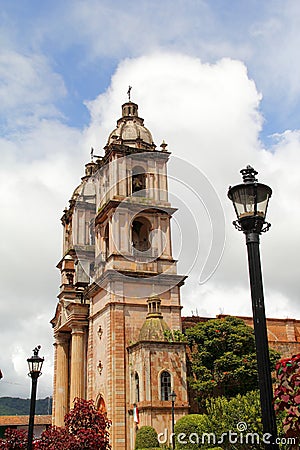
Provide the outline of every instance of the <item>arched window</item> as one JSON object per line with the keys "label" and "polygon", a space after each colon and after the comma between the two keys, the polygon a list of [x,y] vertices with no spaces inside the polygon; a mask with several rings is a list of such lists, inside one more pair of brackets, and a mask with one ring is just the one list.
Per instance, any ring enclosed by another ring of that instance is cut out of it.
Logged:
{"label": "arched window", "polygon": [[109,224],[107,224],[105,228],[104,236],[105,248],[105,259],[107,259],[109,255]]}
{"label": "arched window", "polygon": [[150,244],[149,237],[151,226],[150,222],[148,220],[141,217],[138,217],[137,219],[133,221],[132,226],[132,244],[133,248],[141,252],[143,252],[149,250],[151,245]]}
{"label": "arched window", "polygon": [[171,376],[169,372],[167,371],[163,371],[160,376],[161,394],[161,400],[165,401],[169,401],[169,397],[171,392]]}
{"label": "arched window", "polygon": [[135,383],[135,403],[138,403],[140,400],[140,395],[139,380],[139,376],[136,372],[135,375],[135,381],[134,379]]}
{"label": "arched window", "polygon": [[[144,170],[143,167],[139,166],[135,166],[132,170],[132,193],[135,193],[146,189],[146,175]],[[145,195],[146,194],[142,195],[145,196]],[[143,194],[142,192],[141,195]]]}

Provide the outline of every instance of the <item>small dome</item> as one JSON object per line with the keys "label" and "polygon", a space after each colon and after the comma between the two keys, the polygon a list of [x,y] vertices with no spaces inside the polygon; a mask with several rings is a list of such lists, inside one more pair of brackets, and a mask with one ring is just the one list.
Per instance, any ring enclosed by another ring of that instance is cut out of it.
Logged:
{"label": "small dome", "polygon": [[127,145],[131,147],[140,148],[148,150],[155,149],[155,145],[151,134],[149,130],[144,126],[144,120],[138,116],[138,105],[130,101],[122,105],[122,117],[117,122],[117,126],[110,134],[108,139],[107,146],[114,143]]}
{"label": "small dome", "polygon": [[71,200],[75,201],[82,200],[84,197],[86,202],[87,201],[86,197],[93,197],[96,195],[94,182],[90,179],[85,179],[77,186],[72,195]]}
{"label": "small dome", "polygon": [[162,317],[147,317],[140,331],[139,337],[139,341],[166,341],[165,333],[164,332],[170,329]]}
{"label": "small dome", "polygon": [[81,193],[82,186],[82,182],[81,184],[77,186],[73,192],[72,197],[71,195],[71,200],[75,200],[75,202]]}
{"label": "small dome", "polygon": [[160,308],[161,300],[155,295],[150,297],[147,301],[148,305],[148,313],[145,321],[140,331],[139,337],[139,341],[166,341],[165,331],[170,331],[170,328],[164,320]]}

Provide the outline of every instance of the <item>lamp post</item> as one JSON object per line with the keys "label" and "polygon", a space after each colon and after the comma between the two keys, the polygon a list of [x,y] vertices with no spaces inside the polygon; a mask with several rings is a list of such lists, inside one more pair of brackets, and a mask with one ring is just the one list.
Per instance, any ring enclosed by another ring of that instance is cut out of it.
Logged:
{"label": "lamp post", "polygon": [[175,403],[177,395],[176,394],[173,389],[173,391],[169,396],[170,400],[171,398],[172,406],[172,442],[172,449],[174,450],[175,448],[175,436],[174,432],[175,422]]}
{"label": "lamp post", "polygon": [[33,351],[33,356],[27,359],[29,370],[28,376],[30,376],[32,380],[31,398],[30,407],[30,412],[28,432],[28,441],[27,450],[32,450],[33,432],[34,425],[35,407],[36,403],[37,381],[38,377],[41,375],[41,371],[44,360],[44,358],[40,358],[38,354],[41,346],[37,346]]}
{"label": "lamp post", "polygon": [[263,429],[266,439],[271,444],[265,444],[265,449],[279,449],[279,447],[275,442],[277,436],[277,432],[275,414],[273,404],[273,394],[270,365],[267,334],[261,266],[260,260],[259,239],[260,234],[266,231],[270,228],[270,224],[265,221],[266,214],[269,200],[272,194],[272,190],[269,186],[259,183],[255,177],[257,173],[251,166],[247,166],[246,169],[242,169],[243,183],[229,188],[228,197],[233,203],[237,218],[233,223],[236,228],[244,233],[246,237],[252,305],[258,373]]}

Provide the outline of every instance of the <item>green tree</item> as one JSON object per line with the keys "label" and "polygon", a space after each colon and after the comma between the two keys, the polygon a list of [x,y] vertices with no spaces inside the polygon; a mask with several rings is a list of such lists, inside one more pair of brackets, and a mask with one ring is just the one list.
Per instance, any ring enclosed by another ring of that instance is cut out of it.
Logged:
{"label": "green tree", "polygon": [[[254,334],[253,329],[245,324],[243,320],[229,316],[224,318],[209,320],[198,324],[194,327],[187,329],[186,334],[191,351],[190,361],[192,374],[189,378],[190,385],[196,394],[196,396],[201,405],[204,406],[205,400],[210,397],[223,396],[230,398],[238,394],[244,394],[249,391],[258,389],[258,378]],[[276,362],[280,356],[277,352],[270,350],[271,367],[274,368]]]}

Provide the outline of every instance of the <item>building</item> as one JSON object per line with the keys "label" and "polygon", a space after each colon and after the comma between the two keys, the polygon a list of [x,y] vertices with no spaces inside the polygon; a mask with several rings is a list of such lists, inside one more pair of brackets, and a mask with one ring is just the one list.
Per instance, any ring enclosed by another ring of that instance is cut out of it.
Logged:
{"label": "building", "polygon": [[[300,353],[300,320],[289,318],[282,319],[276,318],[267,318],[266,321],[269,346],[280,354],[282,358],[287,358]],[[210,320],[210,318],[197,316],[182,317],[182,326],[183,330],[194,326],[198,323]],[[253,317],[238,316],[234,316],[243,320],[247,325],[253,327]],[[221,314],[216,316],[216,318],[222,318],[227,316]]]}
{"label": "building", "polygon": [[[0,438],[4,438],[5,430],[9,428],[10,429],[24,430],[24,431],[28,432],[29,416],[27,415],[20,415],[6,416],[2,415],[4,416],[0,416]],[[39,438],[43,431],[47,429],[47,427],[51,426],[51,415],[35,415],[34,428],[34,436]]]}
{"label": "building", "polygon": [[151,424],[159,433],[171,428],[171,403],[169,395],[173,389],[176,393],[175,419],[187,414],[189,409],[187,393],[185,344],[172,338],[172,330],[181,330],[181,312],[180,289],[186,277],[177,274],[176,262],[173,258],[170,228],[170,221],[176,210],[168,201],[167,165],[170,154],[164,141],[157,150],[151,134],[138,114],[138,105],[129,100],[122,107],[122,116],[117,122],[117,126],[110,134],[102,156],[92,156],[92,161],[86,164],[84,177],[74,192],[62,218],[63,230],[63,254],[58,266],[61,272],[61,284],[55,316],[51,321],[54,329],[55,351],[53,423],[60,426],[75,397],[94,399],[98,408],[104,411],[112,421],[111,436],[112,448],[116,450],[133,449],[137,424],[134,412],[135,405],[139,412],[139,426]]}

